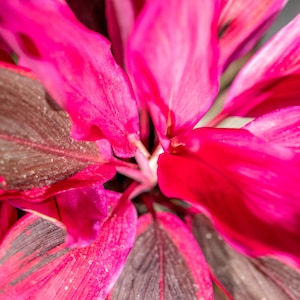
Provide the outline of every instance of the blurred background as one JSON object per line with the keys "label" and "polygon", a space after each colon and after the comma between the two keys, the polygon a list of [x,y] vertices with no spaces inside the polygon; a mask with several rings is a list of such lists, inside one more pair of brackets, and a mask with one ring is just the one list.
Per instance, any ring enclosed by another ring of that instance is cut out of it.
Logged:
{"label": "blurred background", "polygon": [[262,43],[264,43],[271,37],[281,28],[286,24],[298,14],[300,13],[300,0],[289,0],[289,1],[273,25],[269,30],[265,36],[262,41]]}

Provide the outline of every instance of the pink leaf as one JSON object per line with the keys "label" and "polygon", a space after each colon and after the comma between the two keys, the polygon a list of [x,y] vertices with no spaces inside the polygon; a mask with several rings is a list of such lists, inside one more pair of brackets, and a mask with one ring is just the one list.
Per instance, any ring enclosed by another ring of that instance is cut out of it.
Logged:
{"label": "pink leaf", "polygon": [[7,232],[10,228],[17,220],[17,212],[16,208],[12,206],[12,205],[5,201],[0,201],[0,243]]}
{"label": "pink leaf", "polygon": [[10,203],[19,208],[25,210],[35,213],[41,214],[48,218],[56,220],[59,225],[63,225],[66,229],[68,234],[67,239],[67,246],[72,247],[89,245],[96,238],[99,233],[100,227],[103,221],[107,216],[107,198],[109,195],[100,184],[99,186],[95,186],[75,189],[57,194],[57,195],[43,201],[37,202],[22,200],[10,200]]}
{"label": "pink leaf", "polygon": [[[0,102],[0,120],[1,124],[0,133],[0,175],[5,179],[0,185],[0,190],[16,198],[19,193],[28,198],[30,189],[36,189],[31,193],[33,197],[45,198],[56,192],[97,182],[102,183],[111,178],[115,173],[114,167],[106,164],[111,156],[110,146],[103,143],[100,150],[95,143],[80,142],[74,141],[69,135],[70,123],[66,113],[53,103],[39,82],[31,78],[29,72],[23,69],[12,66],[8,69],[0,68],[0,89],[2,98]],[[99,149],[102,155],[99,154]]]}
{"label": "pink leaf", "polygon": [[124,199],[119,203],[119,196],[112,192],[109,199],[110,207],[109,217],[102,224],[100,233],[96,241],[88,247],[69,250],[64,243],[65,231],[50,222],[32,215],[28,215],[17,224],[3,242],[0,252],[0,297],[8,299],[48,299],[104,299],[118,277],[134,242],[136,219],[136,213],[133,205]]}
{"label": "pink leaf", "polygon": [[191,217],[190,222],[195,236],[200,245],[207,260],[217,278],[236,300],[278,299],[283,300],[295,300],[300,298],[300,273],[290,267],[271,258],[258,258],[254,259],[242,255],[227,245],[213,228],[207,219],[202,215],[196,215]]}
{"label": "pink leaf", "polygon": [[124,66],[124,58],[125,50],[128,38],[132,30],[135,23],[136,18],[140,11],[146,0],[106,0],[106,11],[108,31],[112,42],[112,46],[113,52],[117,62],[122,66]]}
{"label": "pink leaf", "polygon": [[298,242],[300,235],[300,227],[299,182],[300,178],[299,165],[299,156],[290,149],[267,143],[242,129],[224,129],[202,128],[193,131],[189,134],[175,138],[169,152],[161,155],[158,162],[158,182],[161,189],[166,196],[186,200],[210,217],[223,236],[238,248],[252,255],[259,255],[270,254],[292,260],[299,265],[300,246]]}
{"label": "pink leaf", "polygon": [[137,95],[140,102],[148,105],[152,118],[161,140],[166,148],[168,144],[168,139],[191,129],[208,110],[217,92],[218,87],[217,78],[217,60],[218,56],[217,45],[217,20],[219,11],[218,1],[204,0],[200,1],[196,0],[189,1],[173,0],[160,1],[154,0],[146,3],[139,17],[135,28],[129,40],[127,57],[129,71],[134,81]]}
{"label": "pink leaf", "polygon": [[86,140],[96,140],[105,138],[109,140],[118,156],[125,157],[134,156],[135,148],[128,139],[138,139],[138,112],[128,79],[124,73],[114,60],[110,50],[110,44],[105,38],[85,28],[75,17],[67,5],[61,1],[50,0],[42,6],[38,0],[24,1],[16,1],[3,3],[1,13],[0,33],[9,45],[38,76],[54,99],[69,113],[72,123],[72,136],[77,139]]}
{"label": "pink leaf", "polygon": [[219,22],[220,56],[219,65],[222,70],[226,69],[229,64],[234,60],[250,51],[255,45],[264,33],[272,23],[287,1],[287,0],[240,0],[227,0],[225,5],[222,10]]}
{"label": "pink leaf", "polygon": [[277,110],[268,114],[262,116],[247,124],[244,128],[248,130],[260,138],[266,141],[278,144],[292,149],[297,152],[300,152],[300,117],[300,106],[293,106],[286,108]]}
{"label": "pink leaf", "polygon": [[255,116],[280,108],[287,106],[299,104],[300,91],[299,87],[300,73],[300,56],[299,52],[300,42],[300,14],[285,27],[255,55],[241,71],[231,86],[222,114],[226,115]]}
{"label": "pink leaf", "polygon": [[198,246],[192,235],[183,222],[172,213],[157,213],[157,217],[153,220],[150,214],[145,215],[140,218],[138,224],[138,230],[135,244],[129,256],[124,269],[119,279],[113,289],[108,299],[197,299],[213,299],[212,288],[206,263]]}

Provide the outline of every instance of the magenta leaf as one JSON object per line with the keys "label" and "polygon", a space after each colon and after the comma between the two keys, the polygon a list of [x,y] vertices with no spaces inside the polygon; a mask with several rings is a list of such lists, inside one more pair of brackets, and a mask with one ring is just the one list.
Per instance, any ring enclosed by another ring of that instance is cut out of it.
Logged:
{"label": "magenta leaf", "polygon": [[285,300],[295,300],[300,298],[300,273],[287,265],[270,258],[252,258],[242,255],[225,243],[215,230],[208,220],[202,215],[196,215],[191,217],[190,222],[195,236],[200,245],[207,260],[216,277],[219,281],[233,297],[233,299],[238,300],[276,299]]}
{"label": "magenta leaf", "polygon": [[0,89],[2,98],[0,102],[0,119],[1,123],[0,134],[0,175],[5,180],[0,183],[0,189],[15,198],[19,193],[23,193],[25,197],[30,197],[28,190],[35,189],[32,193],[32,198],[49,196],[55,192],[77,186],[83,186],[94,182],[103,183],[112,177],[115,173],[114,167],[104,164],[112,154],[109,145],[101,147],[102,157],[99,153],[99,149],[95,143],[79,142],[72,139],[69,134],[70,122],[66,113],[53,103],[39,82],[25,75],[25,70],[11,66],[12,70],[0,68]]}
{"label": "magenta leaf", "polygon": [[219,65],[222,70],[226,69],[231,62],[250,51],[256,44],[261,37],[272,23],[287,1],[287,0],[240,0],[227,0],[222,10],[218,26],[219,28],[220,52],[220,56]]}
{"label": "magenta leaf", "polygon": [[140,102],[147,105],[160,138],[165,148],[168,144],[168,139],[191,129],[208,110],[217,92],[218,87],[217,76],[217,61],[218,57],[217,42],[217,22],[219,10],[218,1],[205,0],[201,1],[195,0],[190,1],[172,0],[161,1],[147,1],[140,14],[128,44],[127,55],[128,70],[134,82],[137,96]]}
{"label": "magenta leaf", "polygon": [[292,149],[297,152],[300,152],[300,143],[299,145],[300,137],[300,106],[293,106],[286,108],[277,110],[268,114],[262,116],[247,124],[244,128],[248,130],[265,141],[275,143]]}
{"label": "magenta leaf", "polygon": [[254,117],[279,108],[299,104],[300,91],[299,87],[300,73],[300,56],[299,52],[300,40],[300,14],[279,32],[254,56],[240,72],[233,83],[228,94],[222,114],[227,115],[249,116]]}
{"label": "magenta leaf", "polygon": [[124,66],[125,51],[128,38],[132,31],[136,19],[141,9],[144,4],[145,0],[105,0],[106,8],[107,25],[109,34],[112,42],[112,46],[113,52],[117,62],[122,66]]}
{"label": "magenta leaf", "polygon": [[248,131],[241,129],[226,129],[202,128],[193,131],[189,134],[173,139],[170,153],[163,153],[158,160],[158,183],[163,193],[168,197],[177,198],[187,201],[210,217],[221,234],[230,242],[245,252],[254,255],[272,254],[288,259],[299,265],[300,247],[298,241],[300,234],[300,205],[298,200],[300,196],[298,186],[300,178],[299,165],[300,167],[299,155],[291,149],[268,143],[254,136]]}
{"label": "magenta leaf", "polygon": [[0,243],[7,232],[10,228],[17,220],[17,212],[16,208],[12,206],[12,205],[5,201],[0,201]]}
{"label": "magenta leaf", "polygon": [[129,81],[126,75],[116,63],[111,53],[109,42],[103,37],[98,34],[87,29],[77,20],[68,6],[65,2],[52,0],[47,1],[47,5],[41,5],[39,0],[23,1],[3,2],[1,13],[0,34],[17,54],[21,57],[23,63],[30,67],[42,82],[50,94],[68,113],[72,122],[72,135],[75,139],[86,140],[96,140],[104,138],[109,140],[118,156],[126,157],[134,156],[136,148],[131,141],[138,139],[138,112]]}
{"label": "magenta leaf", "polygon": [[107,198],[109,195],[100,184],[99,186],[94,186],[75,189],[60,193],[46,200],[37,202],[22,200],[10,200],[10,203],[19,208],[25,210],[42,215],[53,220],[58,221],[58,225],[66,227],[67,233],[67,246],[72,247],[85,246],[90,244],[96,238],[99,233],[100,227],[103,221],[107,216]]}
{"label": "magenta leaf", "polygon": [[104,299],[118,277],[134,242],[136,223],[136,213],[132,204],[124,199],[119,203],[119,196],[115,193],[111,193],[109,201],[110,210],[109,215],[102,225],[100,233],[95,242],[87,247],[69,250],[64,243],[65,231],[48,221],[33,215],[27,215],[14,227],[1,245],[0,256],[0,297],[8,299],[48,299]]}
{"label": "magenta leaf", "polygon": [[129,256],[124,269],[119,279],[113,289],[108,299],[178,299],[213,299],[212,288],[206,263],[199,247],[193,237],[191,233],[180,219],[173,214],[160,212],[154,220],[150,214],[145,215],[140,218],[138,224],[138,230],[135,244]]}

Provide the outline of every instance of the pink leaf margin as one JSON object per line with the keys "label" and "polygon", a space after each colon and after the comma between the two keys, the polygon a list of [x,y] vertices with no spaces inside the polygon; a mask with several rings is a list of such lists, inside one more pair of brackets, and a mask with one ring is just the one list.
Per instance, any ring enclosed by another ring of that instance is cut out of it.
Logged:
{"label": "pink leaf margin", "polygon": [[[298,104],[300,95],[298,86],[300,75],[300,55],[298,50],[300,45],[300,14],[276,34],[247,64],[240,72],[231,86],[221,115],[256,116],[285,106]],[[255,108],[265,105],[260,109],[255,112]]]}
{"label": "pink leaf margin", "polygon": [[[189,229],[186,226],[178,217],[171,213],[163,212],[156,213],[155,219],[151,214],[146,214],[139,218],[137,232],[137,236],[143,233],[153,223],[163,228],[169,236],[187,264],[192,275],[198,288],[197,295],[200,299],[211,300],[213,299],[213,292],[207,264],[199,246]],[[159,280],[163,281],[163,277]]]}
{"label": "pink leaf margin", "polygon": [[[134,156],[136,148],[131,141],[139,139],[138,126],[138,111],[129,80],[126,75],[114,60],[110,50],[110,43],[103,37],[89,30],[79,23],[65,2],[51,0],[42,6],[39,1],[34,0],[25,2],[19,1],[5,2],[1,11],[0,34],[14,51],[21,57],[23,62],[34,71],[52,96],[69,114],[72,121],[72,136],[77,139],[86,140],[97,140],[103,138],[108,139],[117,155],[121,157],[129,157]],[[52,26],[48,27],[50,21]]]}
{"label": "pink leaf margin", "polygon": [[288,0],[245,0],[227,0],[222,10],[219,22],[219,28],[221,36],[220,39],[220,55],[219,64],[221,71],[227,68],[232,61],[245,54],[251,50],[259,40],[265,31],[267,30]]}
{"label": "pink leaf margin", "polygon": [[150,113],[164,149],[168,147],[169,139],[193,128],[210,107],[218,90],[218,77],[217,62],[218,58],[217,35],[217,24],[220,6],[217,0],[190,1],[170,0],[163,1],[156,0],[146,2],[137,20],[128,42],[126,59],[128,71],[132,80],[138,101],[142,107],[146,105]]}
{"label": "pink leaf margin", "polygon": [[[3,242],[0,251],[0,283],[0,295],[4,296],[9,299],[24,298],[41,298],[50,300],[59,299],[65,300],[70,299],[104,299],[116,281],[124,265],[129,252],[133,245],[135,235],[137,218],[136,211],[133,205],[125,199],[120,198],[118,194],[112,192],[109,201],[110,214],[102,225],[102,229],[96,241],[88,247],[78,248],[69,251],[65,245],[58,241],[56,245],[52,245],[52,241],[38,235],[39,231],[34,230],[33,224],[42,220],[36,216],[30,214],[21,219],[12,229]],[[44,238],[43,243],[28,253],[31,248],[27,240],[34,239]],[[22,233],[24,238],[21,245],[16,244],[16,238]],[[15,253],[17,248],[21,248],[19,252]]]}

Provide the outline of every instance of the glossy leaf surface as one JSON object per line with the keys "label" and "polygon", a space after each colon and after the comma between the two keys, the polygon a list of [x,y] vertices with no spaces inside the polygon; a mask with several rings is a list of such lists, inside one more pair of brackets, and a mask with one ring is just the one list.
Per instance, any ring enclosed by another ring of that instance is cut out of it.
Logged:
{"label": "glossy leaf surface", "polygon": [[171,153],[162,154],[158,161],[158,183],[163,193],[168,197],[179,198],[188,202],[199,209],[211,218],[219,232],[228,240],[241,250],[252,255],[275,255],[286,258],[299,265],[300,247],[298,241],[300,233],[300,212],[298,183],[300,179],[300,166],[299,155],[291,149],[263,141],[245,130],[241,129],[224,129],[202,128],[193,131],[189,134],[178,137],[172,141]]}
{"label": "glossy leaf surface", "polygon": [[230,293],[233,297],[233,299],[240,300],[246,299],[251,300],[263,299],[268,300],[278,299],[283,300],[295,300],[300,298],[300,273],[294,269],[280,262],[270,258],[250,258],[239,253],[224,242],[207,219],[202,215],[196,215],[191,217],[190,222],[193,232],[202,249],[204,254],[216,277]]}
{"label": "glossy leaf surface", "polygon": [[234,115],[255,117],[276,109],[293,105],[299,105],[300,92],[299,88],[300,72],[300,53],[299,49],[300,43],[300,14],[280,31],[260,50],[255,55],[240,72],[232,84],[227,97],[224,108],[222,113],[226,115]]}
{"label": "glossy leaf surface", "polygon": [[101,226],[101,231],[96,241],[91,246],[69,250],[64,243],[65,231],[50,222],[32,215],[28,215],[17,224],[6,238],[1,246],[0,255],[0,297],[8,299],[63,299],[104,299],[119,275],[134,241],[136,221],[136,213],[132,204],[126,201],[118,202],[119,196],[112,192],[109,200],[110,208],[109,216]]}
{"label": "glossy leaf surface", "polygon": [[95,240],[99,233],[103,221],[107,216],[107,200],[110,196],[101,185],[94,185],[94,186],[79,188],[59,193],[43,201],[32,201],[20,199],[9,200],[10,203],[21,209],[38,214],[55,221],[60,226],[64,226],[67,231],[67,247],[80,247],[88,245]]}
{"label": "glossy leaf surface", "polygon": [[138,224],[138,230],[135,244],[129,256],[124,269],[119,279],[113,289],[108,299],[171,299],[213,299],[212,288],[207,267],[202,255],[201,251],[193,237],[182,221],[172,213],[157,213],[157,217],[154,221],[150,215],[145,215],[140,218]]}
{"label": "glossy leaf surface", "polygon": [[106,0],[106,12],[108,31],[112,42],[112,46],[113,52],[117,62],[122,66],[124,66],[125,51],[128,39],[131,33],[135,23],[137,17],[144,4],[145,0]]}
{"label": "glossy leaf surface", "polygon": [[251,122],[244,127],[255,135],[263,139],[268,142],[276,143],[276,144],[290,148],[297,152],[300,152],[300,143],[299,145],[300,137],[300,106],[291,106],[291,107],[280,109],[260,117]]}
{"label": "glossy leaf surface", "polygon": [[75,17],[66,3],[62,1],[49,0],[42,6],[38,0],[24,1],[8,1],[2,4],[0,28],[0,34],[14,51],[21,57],[23,63],[34,71],[55,101],[67,111],[72,121],[72,135],[75,139],[86,140],[98,140],[104,138],[108,139],[112,145],[117,155],[124,157],[135,156],[135,146],[131,143],[131,139],[138,139],[138,114],[135,100],[134,100],[129,81],[123,71],[115,62],[110,50],[110,44],[105,38],[83,26]]}
{"label": "glossy leaf surface", "polygon": [[287,0],[240,0],[226,0],[220,16],[218,27],[219,28],[220,50],[220,54],[219,67],[223,70],[234,60],[247,53],[252,49],[272,23],[287,1]]}
{"label": "glossy leaf surface", "polygon": [[[101,144],[103,148],[99,149],[95,143],[81,142],[73,140],[70,136],[70,122],[67,114],[56,105],[47,94],[39,82],[29,76],[25,76],[25,70],[17,68],[13,69],[0,68],[0,88],[1,92],[0,111],[0,174],[3,178],[0,187],[3,192],[11,192],[11,196],[16,196],[23,191],[24,196],[30,196],[26,190],[35,189],[31,196],[36,197],[50,196],[51,192],[47,190],[52,188],[52,193],[75,186],[86,185],[85,181],[103,183],[115,174],[114,167],[102,164],[110,159],[111,153],[109,145]],[[100,157],[99,150],[105,155]],[[74,179],[66,181],[69,177]]]}
{"label": "glossy leaf surface", "polygon": [[164,148],[168,147],[168,139],[191,129],[208,110],[217,92],[218,87],[217,74],[217,61],[218,57],[217,40],[217,22],[219,11],[218,1],[204,0],[193,0],[189,1],[173,0],[159,1],[161,0],[147,1],[140,14],[135,27],[129,40],[127,52],[127,63],[129,72],[134,82],[137,96],[140,102],[147,105]]}

